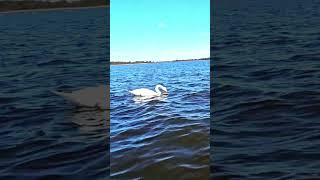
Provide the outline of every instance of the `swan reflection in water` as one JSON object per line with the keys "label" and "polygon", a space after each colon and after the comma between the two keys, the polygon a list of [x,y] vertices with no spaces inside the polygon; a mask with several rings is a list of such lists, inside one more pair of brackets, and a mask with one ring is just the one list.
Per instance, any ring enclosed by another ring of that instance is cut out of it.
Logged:
{"label": "swan reflection in water", "polygon": [[86,87],[82,89],[70,92],[65,92],[51,91],[55,94],[62,97],[69,102],[75,106],[72,112],[66,113],[73,123],[77,124],[81,130],[86,131],[96,131],[102,130],[109,127],[110,123],[110,114],[109,116],[110,108],[110,100],[109,95],[110,87],[105,85],[101,85],[94,87]]}
{"label": "swan reflection in water", "polygon": [[110,119],[109,110],[101,110],[90,108],[79,108],[69,113],[68,114],[69,118],[71,122],[77,125],[81,131],[86,132],[102,131],[109,128],[110,124]]}
{"label": "swan reflection in water", "polygon": [[136,103],[146,103],[151,102],[162,101],[162,102],[166,100],[168,96],[169,95],[164,95],[160,96],[150,97],[139,96],[135,96],[133,97],[133,101]]}

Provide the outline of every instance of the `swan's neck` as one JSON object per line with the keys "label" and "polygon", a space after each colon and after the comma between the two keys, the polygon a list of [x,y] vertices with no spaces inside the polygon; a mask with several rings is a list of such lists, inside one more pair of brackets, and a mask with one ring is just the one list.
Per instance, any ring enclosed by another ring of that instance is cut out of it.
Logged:
{"label": "swan's neck", "polygon": [[159,86],[157,86],[156,85],[155,90],[158,95],[161,95],[161,91],[159,90]]}

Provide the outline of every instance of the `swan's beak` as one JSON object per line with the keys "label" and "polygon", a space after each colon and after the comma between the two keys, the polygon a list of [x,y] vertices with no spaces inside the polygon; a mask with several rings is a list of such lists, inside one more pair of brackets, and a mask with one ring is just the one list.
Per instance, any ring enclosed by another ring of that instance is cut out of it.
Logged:
{"label": "swan's beak", "polygon": [[161,91],[162,95],[168,95],[168,91],[166,87],[162,87],[162,93]]}

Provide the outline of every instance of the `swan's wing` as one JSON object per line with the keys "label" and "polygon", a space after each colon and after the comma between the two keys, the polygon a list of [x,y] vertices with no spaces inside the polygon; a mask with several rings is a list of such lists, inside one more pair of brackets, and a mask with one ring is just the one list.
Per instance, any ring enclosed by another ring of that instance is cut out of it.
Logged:
{"label": "swan's wing", "polygon": [[73,103],[74,104],[79,104],[76,100],[72,95],[72,93],[67,93],[55,91],[50,91],[53,93],[64,98],[65,99]]}
{"label": "swan's wing", "polygon": [[157,94],[157,93],[151,90],[144,88],[140,88],[142,89],[137,89],[130,91],[129,92],[136,96],[156,96]]}
{"label": "swan's wing", "polygon": [[102,109],[106,109],[110,108],[109,106],[109,102],[106,102],[110,99],[109,98],[108,86],[100,86],[96,87],[90,87],[75,91],[71,93],[66,93],[53,91],[54,93],[63,97],[74,104],[81,106],[94,107],[98,107]]}

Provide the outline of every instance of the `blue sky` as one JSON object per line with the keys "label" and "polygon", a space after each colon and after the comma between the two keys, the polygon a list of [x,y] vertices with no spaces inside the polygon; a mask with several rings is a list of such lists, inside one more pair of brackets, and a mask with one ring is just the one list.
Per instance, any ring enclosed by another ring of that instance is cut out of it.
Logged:
{"label": "blue sky", "polygon": [[146,61],[157,61],[181,59],[188,59],[209,57],[210,51],[210,0],[111,0],[110,5],[110,50],[111,61],[135,61],[139,60]]}

